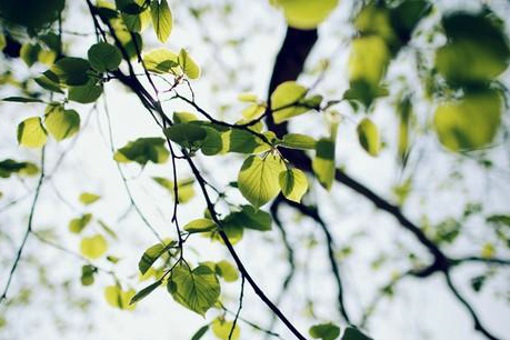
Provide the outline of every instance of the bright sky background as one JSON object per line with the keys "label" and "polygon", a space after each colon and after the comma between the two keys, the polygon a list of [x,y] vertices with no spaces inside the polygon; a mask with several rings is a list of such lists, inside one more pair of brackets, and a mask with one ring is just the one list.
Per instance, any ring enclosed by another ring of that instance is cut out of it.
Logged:
{"label": "bright sky background", "polygon": [[[36,270],[25,261],[21,262],[13,283],[11,295],[26,285],[34,288],[34,296],[29,305],[5,314],[9,323],[8,333],[0,334],[0,340],[68,339],[123,340],[188,339],[202,325],[213,319],[217,312],[211,311],[205,320],[176,304],[163,288],[141,302],[134,313],[112,309],[104,300],[102,287],[113,284],[111,277],[101,273],[92,287],[81,287],[79,280],[82,263],[75,258],[43,245],[31,237],[26,252],[46,265],[51,282],[69,281],[71,296],[92,298],[93,304],[87,312],[69,311],[61,288],[39,290]],[[236,100],[238,92],[251,91],[264,99],[275,56],[286,31],[282,16],[263,0],[234,1],[233,16],[225,18],[215,9],[200,22],[194,21],[182,5],[189,2],[169,1],[174,12],[175,26],[167,47],[173,50],[185,47],[203,68],[203,78],[193,84],[198,104],[215,113],[219,105],[235,103],[226,118],[232,120],[242,107]],[[84,212],[77,199],[79,193],[91,190],[105,197],[89,209],[114,228],[121,240],[111,244],[111,253],[122,258],[118,275],[125,278],[133,274],[142,252],[156,241],[134,212],[118,222],[128,206],[128,201],[110,150],[106,115],[102,102],[97,111],[91,111],[91,105],[70,104],[81,113],[83,130],[77,140],[49,144],[47,152],[48,171],[52,169],[59,153],[74,145],[58,172],[43,188],[34,226],[37,231],[53,227],[60,242],[70,249],[78,251],[80,239],[67,231],[68,221]],[[372,205],[342,186],[336,185],[330,195],[317,187],[312,193],[334,232],[338,246],[352,245],[357,252],[341,265],[349,308],[358,320],[360,308],[369,302],[376,287],[389,279],[392,271],[404,268],[402,261],[375,273],[368,266],[380,250],[385,250],[398,258],[398,245],[411,245],[420,255],[425,253],[387,214],[376,211]],[[440,152],[437,140],[430,134],[422,137],[421,168],[416,169],[416,194],[411,197],[405,211],[415,222],[424,214],[436,222],[447,216],[458,214],[466,199],[487,202],[494,211],[508,209],[509,190],[508,153],[502,149],[494,156],[504,170],[484,176],[471,162],[459,166],[465,177],[463,181],[449,182],[446,175],[456,165],[450,154]],[[441,277],[436,275],[426,280],[408,279],[401,284],[393,301],[384,300],[370,324],[374,340],[432,339],[437,340],[463,339],[470,340],[484,339],[472,330],[472,321],[447,290]],[[329,267],[323,248],[308,253],[300,236],[316,235],[319,242],[323,239],[315,226],[307,220],[292,222],[295,216],[286,209],[289,230],[296,227],[291,238],[300,264],[310,263],[312,277],[297,276],[282,306],[283,310],[304,333],[312,323],[301,314],[306,296],[313,296],[319,321],[339,321],[333,301],[336,290],[328,273]],[[355,137],[355,125],[347,121],[341,126],[338,140],[337,163],[345,166],[352,175],[386,197],[391,197],[391,187],[405,177],[395,166],[393,149],[387,149],[377,160],[364,154]],[[345,24],[350,8],[349,1],[344,1],[320,30],[320,41],[310,57],[308,68],[313,69],[321,58],[332,58],[332,67],[318,90],[338,98],[348,86],[346,74],[352,28]],[[276,296],[282,279],[287,271],[278,230],[264,234],[248,232],[236,248],[252,274],[270,296]],[[159,135],[158,129],[133,95],[116,85],[108,84],[105,91],[113,128],[114,143],[117,148],[138,137]],[[174,230],[169,224],[172,203],[168,195],[149,178],[153,175],[171,174],[170,163],[162,166],[149,166],[142,172],[135,166],[123,166],[136,200],[143,212],[163,235],[172,237]],[[493,281],[480,295],[470,293],[469,278],[481,272],[479,266],[469,265],[455,272],[455,281],[477,308],[484,323],[498,335],[510,334],[510,310],[504,297],[495,297],[494,292],[509,288],[504,279]],[[44,109],[38,105],[1,104],[0,158],[38,159],[38,151],[20,150],[16,145],[15,127],[18,122]],[[13,244],[2,240],[0,251],[0,286],[3,287],[8,269],[25,227],[24,219],[32,202],[30,197],[0,216],[0,230],[13,238]],[[238,156],[225,156],[218,160],[203,158],[199,161],[211,180],[221,187],[236,178],[242,159]],[[269,312],[247,286],[242,317],[262,325],[268,325]],[[92,32],[91,24],[83,12],[83,1],[67,1],[73,8],[64,26],[67,31]],[[390,147],[394,143],[394,115],[384,103],[373,115]],[[195,260],[229,258],[221,245],[196,237],[189,244],[203,254]],[[296,119],[291,128],[318,136],[326,133],[322,118],[310,114]],[[181,223],[202,216],[203,204],[199,194],[196,199],[179,209]],[[25,184],[1,180],[0,189],[4,194],[3,203],[26,192]],[[465,254],[480,247],[467,241],[450,250],[455,254]],[[223,284],[233,301],[229,308],[236,309],[238,283]],[[87,45],[79,43],[81,37],[73,37],[72,55],[83,56]],[[146,50],[160,46],[150,28],[145,32]],[[262,339],[241,322],[242,339]],[[389,77],[404,73],[409,66],[404,63],[392,66]],[[167,112],[191,109],[172,102],[164,105]],[[230,82],[222,65],[238,73],[238,81]],[[60,337],[55,319],[61,319],[69,331]],[[484,236],[480,225],[469,225],[471,233]],[[226,47],[225,40],[240,39],[239,47]],[[293,338],[279,325],[277,330],[285,340]],[[311,85],[315,76],[303,76],[303,84]],[[204,32],[210,36],[214,44],[203,43]],[[148,284],[130,280],[137,290]],[[29,73],[20,62],[16,67],[17,72]],[[224,1],[195,1],[216,6]],[[0,89],[0,97],[10,96],[9,90]],[[370,237],[355,236],[363,231],[370,233]],[[443,185],[449,185],[451,190],[437,191]],[[41,67],[29,71],[35,73],[45,70]],[[187,170],[183,166],[180,170],[184,178]],[[211,92],[211,87],[219,87],[218,93]],[[242,199],[231,191],[233,200]],[[351,110],[346,106],[339,106],[338,110]],[[203,339],[215,339],[210,333]],[[236,69],[241,61],[244,68]],[[458,2],[473,4],[477,1]]]}

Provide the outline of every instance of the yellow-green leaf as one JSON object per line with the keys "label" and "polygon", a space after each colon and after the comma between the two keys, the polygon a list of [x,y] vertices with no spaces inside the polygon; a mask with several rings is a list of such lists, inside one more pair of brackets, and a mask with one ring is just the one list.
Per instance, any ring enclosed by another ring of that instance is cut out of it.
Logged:
{"label": "yellow-green leaf", "polygon": [[167,2],[167,0],[152,0],[150,4],[150,9],[152,22],[159,41],[163,43],[167,40],[171,33],[172,29],[172,14]]}
{"label": "yellow-green leaf", "polygon": [[78,234],[89,224],[92,219],[93,215],[89,213],[87,213],[77,218],[72,219],[69,223],[69,230],[73,233]]}
{"label": "yellow-green leaf", "polygon": [[213,271],[207,265],[200,265],[192,270],[183,264],[173,269],[167,286],[169,292],[176,302],[193,311],[203,316],[218,300],[221,291],[218,279]]}
{"label": "yellow-green leaf", "polygon": [[279,182],[281,190],[284,196],[288,199],[299,203],[304,195],[308,189],[308,181],[306,176],[300,169],[293,168],[281,172],[279,176]]}
{"label": "yellow-green leaf", "polygon": [[178,59],[178,55],[171,51],[163,48],[159,49],[153,50],[147,53],[143,57],[143,61],[146,68],[150,71],[158,73],[177,73],[179,63]]}
{"label": "yellow-green leaf", "polygon": [[50,111],[50,113],[46,115],[45,120],[45,125],[49,133],[58,141],[71,137],[76,134],[79,130],[80,126],[80,117],[78,113],[74,110],[66,110],[56,108]]}
{"label": "yellow-green leaf", "polygon": [[273,113],[274,122],[278,124],[290,118],[307,112],[309,109],[299,105],[299,101],[303,100],[308,90],[303,86],[293,81],[288,81],[279,85],[271,95],[271,109]]}
{"label": "yellow-green leaf", "polygon": [[108,245],[106,240],[101,234],[97,234],[93,236],[83,238],[80,244],[80,249],[82,254],[86,257],[92,259],[96,259],[102,256],[107,251]]}
{"label": "yellow-green leaf", "polygon": [[217,274],[221,277],[227,282],[233,282],[239,279],[239,273],[237,269],[231,262],[226,260],[222,260],[222,261],[216,263],[215,266],[215,270]]}
{"label": "yellow-green leaf", "polygon": [[178,62],[184,74],[190,79],[195,79],[199,78],[200,74],[200,68],[198,65],[191,57],[185,49],[181,49],[178,56]]}
{"label": "yellow-green leaf", "polygon": [[212,220],[208,219],[196,219],[186,224],[183,228],[183,229],[189,233],[193,233],[208,232],[213,230],[217,228],[217,226]]}
{"label": "yellow-green leaf", "polygon": [[130,305],[131,300],[136,293],[134,289],[132,289],[125,291],[118,285],[115,285],[106,287],[104,292],[106,300],[110,306],[124,310],[135,310],[135,305]]}
{"label": "yellow-green leaf", "polygon": [[327,18],[336,7],[338,3],[338,0],[272,0],[271,3],[276,6],[282,8],[287,22],[290,26],[301,29],[311,29],[316,27]]}
{"label": "yellow-green leaf", "polygon": [[80,202],[85,205],[90,205],[94,203],[100,199],[102,197],[98,195],[93,193],[88,192],[84,192],[80,194],[79,199]]}
{"label": "yellow-green leaf", "polygon": [[366,152],[372,156],[376,156],[380,153],[381,143],[379,133],[377,126],[368,118],[364,118],[359,124],[357,128],[357,132],[360,144]]}
{"label": "yellow-green leaf", "polygon": [[20,145],[31,148],[40,148],[46,143],[47,139],[47,135],[46,131],[42,125],[41,119],[38,117],[32,117],[23,121],[18,125],[17,134],[17,138]]}
{"label": "yellow-green leaf", "polygon": [[238,178],[238,186],[241,193],[253,206],[260,207],[276,196],[280,190],[279,185],[279,174],[285,167],[281,158],[272,154],[268,154],[264,159],[257,156],[251,156],[246,159],[241,168]]}
{"label": "yellow-green leaf", "polygon": [[330,190],[332,186],[334,180],[335,174],[335,143],[330,139],[322,138],[317,142],[316,149],[316,156],[312,162],[312,167],[315,174],[320,183],[325,189]]}
{"label": "yellow-green leaf", "polygon": [[[214,334],[218,339],[223,340],[236,340],[240,339],[240,329],[237,323],[233,330],[234,325],[232,321],[228,321],[223,318],[219,317],[214,319],[212,323],[212,330]],[[231,332],[233,334],[230,336]]]}
{"label": "yellow-green leaf", "polygon": [[464,97],[457,101],[446,102],[438,107],[435,113],[434,120],[434,127],[439,137],[441,144],[451,151],[468,151],[482,148],[490,144],[493,140],[501,123],[502,108],[503,104],[502,99],[498,91],[488,89],[472,93],[467,93]]}

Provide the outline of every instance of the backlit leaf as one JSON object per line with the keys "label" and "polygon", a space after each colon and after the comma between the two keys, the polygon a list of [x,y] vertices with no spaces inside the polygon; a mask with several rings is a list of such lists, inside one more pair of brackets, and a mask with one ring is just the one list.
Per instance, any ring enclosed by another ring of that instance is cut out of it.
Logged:
{"label": "backlit leaf", "polygon": [[215,266],[215,270],[217,274],[221,277],[227,282],[235,282],[239,277],[239,273],[236,267],[230,262],[226,260],[222,260],[222,261],[216,263]]}
{"label": "backlit leaf", "polygon": [[146,297],[161,285],[162,281],[156,281],[138,292],[132,297],[129,303],[131,305],[138,302]]}
{"label": "backlit leaf", "polygon": [[271,95],[271,109],[273,113],[274,122],[278,124],[290,118],[307,112],[309,109],[303,106],[299,106],[299,102],[304,99],[308,89],[297,83],[290,80],[279,85]]}
{"label": "backlit leaf", "polygon": [[117,151],[114,155],[114,160],[121,163],[130,162],[136,162],[143,166],[144,166],[150,161],[158,164],[166,162],[169,156],[169,152],[166,148],[166,140],[162,138],[153,137],[155,138],[140,138],[134,141],[129,142],[127,145]]}
{"label": "backlit leaf", "polygon": [[303,134],[289,133],[284,136],[282,142],[282,146],[289,148],[306,150],[309,149],[314,150],[317,142],[314,138]]}
{"label": "backlit leaf", "polygon": [[185,49],[181,49],[178,56],[178,62],[184,74],[190,79],[195,79],[199,78],[200,74],[200,67],[196,63],[191,57]]}
{"label": "backlit leaf", "polygon": [[46,131],[42,125],[41,119],[38,117],[31,117],[23,121],[18,125],[17,134],[18,143],[22,146],[30,148],[40,148],[46,143],[47,139],[47,135]]}
{"label": "backlit leaf", "polygon": [[316,156],[312,162],[312,167],[315,174],[320,183],[325,189],[330,190],[332,186],[334,180],[335,174],[335,143],[330,139],[322,138],[317,142],[316,149]]}
{"label": "backlit leaf", "polygon": [[168,5],[167,0],[152,0],[150,4],[150,9],[152,22],[159,41],[163,43],[167,40],[171,33],[172,29],[172,14]]}
{"label": "backlit leaf", "polygon": [[308,0],[271,0],[272,4],[283,9],[285,18],[289,26],[301,29],[311,29],[317,27],[321,22],[325,20],[336,7],[338,3],[338,0],[316,0],[312,1]]}
{"label": "backlit leaf", "polygon": [[158,243],[148,248],[143,254],[138,264],[138,267],[141,274],[145,274],[158,259],[166,252],[175,245],[175,241],[165,240],[165,243]]}
{"label": "backlit leaf", "polygon": [[[223,340],[236,340],[240,339],[240,329],[237,323],[235,327],[232,332],[233,325],[234,327],[233,321],[228,321],[223,318],[217,317],[219,318],[214,319],[212,323],[212,330],[214,334],[218,339]],[[231,331],[232,335],[230,337]]]}
{"label": "backlit leaf", "polygon": [[279,176],[279,182],[281,190],[284,196],[288,199],[299,203],[304,195],[308,189],[308,181],[306,176],[301,170],[295,168],[282,171]]}
{"label": "backlit leaf", "polygon": [[179,63],[177,54],[164,48],[153,50],[145,54],[143,57],[144,64],[147,70],[158,73],[173,73],[177,72],[178,67]]}
{"label": "backlit leaf", "polygon": [[191,233],[195,233],[206,232],[211,231],[217,228],[217,226],[212,220],[208,219],[196,219],[186,224],[183,228],[186,231],[191,234]]}
{"label": "backlit leaf", "polygon": [[364,150],[372,156],[377,156],[379,153],[381,147],[381,143],[378,129],[376,125],[368,118],[364,118],[358,125],[357,130],[359,141]]}
{"label": "backlit leaf", "polygon": [[74,110],[55,109],[50,111],[50,113],[46,115],[44,123],[48,132],[58,141],[71,137],[79,131],[80,127],[80,117],[78,113]]}
{"label": "backlit leaf", "polygon": [[106,240],[101,234],[97,234],[90,237],[83,238],[80,244],[80,249],[82,254],[86,257],[90,259],[97,259],[101,257],[107,251],[108,245]]}
{"label": "backlit leaf", "polygon": [[87,213],[77,218],[72,219],[69,224],[69,230],[73,233],[78,234],[91,222],[93,215],[89,213]]}
{"label": "backlit leaf", "polygon": [[191,271],[186,265],[181,265],[176,267],[172,270],[170,278],[168,282],[168,290],[176,302],[193,311],[203,316],[217,301],[220,295],[220,285],[218,279],[213,271],[208,266],[200,265]]}
{"label": "backlit leaf", "polygon": [[135,305],[130,305],[131,300],[136,293],[134,289],[132,289],[125,291],[118,285],[115,285],[106,287],[104,292],[106,300],[110,306],[124,310],[134,310]]}
{"label": "backlit leaf", "polygon": [[90,205],[94,203],[100,199],[102,197],[98,195],[93,193],[88,192],[84,192],[80,194],[79,199],[80,202],[85,205]]}
{"label": "backlit leaf", "polygon": [[254,207],[260,207],[276,196],[280,190],[279,187],[279,174],[285,167],[281,158],[271,154],[267,154],[265,158],[261,158],[257,156],[251,156],[246,159],[243,164],[238,177],[238,185],[241,193]]}

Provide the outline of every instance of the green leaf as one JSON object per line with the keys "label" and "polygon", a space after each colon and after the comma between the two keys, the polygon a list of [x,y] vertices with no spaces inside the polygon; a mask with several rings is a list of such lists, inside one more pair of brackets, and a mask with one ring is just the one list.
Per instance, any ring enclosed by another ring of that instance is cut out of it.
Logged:
{"label": "green leaf", "polygon": [[226,260],[222,260],[222,261],[216,263],[215,266],[215,272],[227,282],[233,282],[237,281],[239,277],[239,273],[236,267],[230,262]]}
{"label": "green leaf", "polygon": [[81,217],[72,219],[69,224],[69,230],[73,233],[78,234],[91,222],[93,215],[89,213],[85,213]]}
{"label": "green leaf", "polygon": [[288,148],[305,150],[310,149],[312,150],[315,149],[317,141],[313,138],[307,135],[294,133],[290,133],[283,136],[282,145],[283,146]]}
{"label": "green leaf", "polygon": [[173,119],[176,124],[187,123],[195,121],[198,121],[198,117],[194,114],[189,112],[174,112],[173,117]]}
{"label": "green leaf", "polygon": [[78,132],[80,128],[80,117],[78,113],[74,110],[64,110],[60,107],[59,109],[53,109],[46,115],[45,120],[45,125],[48,132],[58,141],[74,136]]}
{"label": "green leaf", "polygon": [[91,265],[83,265],[82,268],[82,272],[81,277],[80,279],[83,286],[89,286],[93,284],[95,280],[94,278],[94,274],[97,273],[97,268]]}
{"label": "green leaf", "polygon": [[349,60],[349,77],[351,84],[357,81],[365,82],[370,88],[376,88],[384,76],[391,57],[390,52],[383,38],[373,35],[371,36],[363,37],[354,39],[352,42],[351,52]]}
{"label": "green leaf", "polygon": [[320,324],[312,326],[309,330],[309,333],[312,338],[316,339],[329,340],[333,340],[339,337],[340,333],[340,328],[336,326],[331,323],[328,323],[324,324]]}
{"label": "green leaf", "polygon": [[241,168],[238,178],[238,184],[241,194],[253,205],[258,208],[266,203],[276,196],[280,190],[279,187],[279,174],[285,167],[281,158],[271,154],[268,154],[264,159],[257,156],[249,156],[244,162]]}
{"label": "green leaf", "polygon": [[[118,239],[117,235],[114,230],[107,225],[103,220],[97,220],[98,223],[101,227],[108,235],[114,239]],[[114,257],[111,256],[106,258],[109,260]],[[111,261],[114,262],[116,261]]]}
{"label": "green leaf", "polygon": [[53,75],[58,79],[57,83],[64,84],[70,86],[76,86],[85,85],[89,81],[88,72],[90,69],[90,65],[88,61],[84,59],[72,57],[67,57],[60,59],[52,66],[48,72]]}
{"label": "green leaf", "polygon": [[510,227],[510,216],[508,215],[490,215],[492,216],[488,216],[486,219],[487,222],[499,227],[503,226]]}
{"label": "green leaf", "polygon": [[172,29],[172,14],[167,2],[167,0],[152,0],[150,4],[150,9],[153,26],[159,41],[165,43],[171,33]]}
{"label": "green leaf", "polygon": [[200,265],[192,270],[183,265],[175,267],[172,271],[168,284],[168,290],[176,302],[193,311],[203,316],[217,302],[220,295],[220,285],[218,279],[213,271],[208,266]]}
{"label": "green leaf", "polygon": [[208,219],[196,219],[186,224],[183,228],[186,231],[191,234],[192,233],[208,232],[216,229],[218,227],[217,226],[212,220]]}
{"label": "green leaf", "polygon": [[303,86],[293,81],[287,81],[278,86],[271,95],[271,109],[273,113],[273,117],[276,124],[279,124],[287,120],[292,117],[302,114],[310,110],[309,109],[299,105],[300,101],[303,100],[308,90]]}
{"label": "green leaf", "polygon": [[106,240],[101,234],[97,234],[90,237],[83,238],[80,244],[80,250],[82,254],[86,257],[90,259],[97,259],[101,257],[108,249],[108,245]]}
{"label": "green leaf", "polygon": [[[149,25],[150,21],[150,13],[148,9],[145,5],[145,0],[130,0],[132,1],[118,1],[118,7],[121,11],[122,20],[128,30],[132,32],[141,32]],[[122,2],[125,4],[120,4]]]}
{"label": "green leaf", "polygon": [[434,118],[434,127],[439,137],[439,140],[443,146],[452,151],[466,151],[484,148],[492,142],[501,124],[502,107],[503,105],[502,99],[498,91],[490,89],[467,93],[460,100],[443,103],[437,108]]}
{"label": "green leaf", "polygon": [[443,24],[449,43],[437,50],[435,64],[439,73],[443,75],[451,85],[468,85],[476,83],[484,83],[498,76],[505,71],[510,60],[510,45],[502,25],[495,20],[493,15],[489,15],[485,12],[477,14],[462,12],[453,12],[443,18]]}
{"label": "green leaf", "polygon": [[2,101],[10,102],[29,103],[45,103],[42,100],[34,98],[28,98],[13,96],[11,97],[7,97],[2,99]]}
{"label": "green leaf", "polygon": [[9,178],[12,174],[16,174],[29,176],[33,176],[39,172],[39,168],[34,164],[30,162],[18,162],[12,159],[6,159],[0,162],[0,178]]}
{"label": "green leaf", "polygon": [[250,93],[240,93],[237,98],[238,98],[239,101],[243,102],[252,103],[256,103],[258,100],[258,96],[254,94]]}
{"label": "green leaf", "polygon": [[165,163],[168,160],[169,152],[166,148],[166,139],[155,137],[153,138],[140,138],[134,141],[129,142],[127,145],[117,151],[114,155],[114,160],[121,163],[130,162],[136,162],[143,166],[144,166],[150,161],[157,164]]}
{"label": "green leaf", "polygon": [[157,281],[144,288],[134,295],[131,299],[129,303],[131,305],[136,303],[143,299],[153,292],[154,290],[160,286],[162,282],[161,281]]}
{"label": "green leaf", "polygon": [[38,61],[39,55],[42,49],[40,45],[36,43],[27,43],[23,44],[20,50],[20,57],[25,63],[28,67],[30,67]]}
{"label": "green leaf", "polygon": [[63,94],[64,93],[60,87],[59,80],[57,76],[54,73],[47,71],[44,74],[39,77],[34,79],[34,80],[38,85],[47,90],[53,92],[61,93]]}
{"label": "green leaf", "polygon": [[370,338],[357,329],[352,327],[347,327],[341,339],[342,340],[372,340],[372,338]]}
{"label": "green leaf", "polygon": [[184,74],[190,79],[195,79],[199,78],[200,74],[200,68],[196,63],[191,57],[185,49],[181,49],[178,56],[178,62]]}
{"label": "green leaf", "polygon": [[4,34],[2,33],[0,33],[0,51],[3,51],[6,46],[7,46],[7,42]]}
{"label": "green leaf", "polygon": [[[236,340],[240,339],[240,329],[237,323],[233,331],[232,330],[233,326],[234,326],[233,321],[226,321],[223,317],[219,317],[214,319],[212,323],[212,330],[214,334],[218,339],[223,340]],[[232,331],[232,337],[231,335],[230,339],[229,337]]]}
{"label": "green leaf", "polygon": [[279,182],[281,190],[284,196],[288,199],[295,202],[299,203],[304,195],[308,189],[308,181],[306,176],[300,169],[292,168],[281,172],[279,176]]}
{"label": "green leaf", "polygon": [[255,153],[259,153],[270,150],[270,146],[265,143],[258,137],[249,131],[237,129],[234,129],[223,134],[228,140],[228,151],[232,152],[248,154]]}
{"label": "green leaf", "polygon": [[135,305],[130,305],[130,302],[136,292],[132,289],[125,291],[123,291],[119,285],[110,286],[106,287],[104,292],[106,300],[112,307],[118,308],[122,310],[133,310],[135,307]]}
{"label": "green leaf", "polygon": [[199,340],[205,335],[209,328],[209,325],[204,325],[206,326],[202,326],[192,337],[191,340]]}
{"label": "green leaf", "polygon": [[88,51],[88,59],[91,65],[96,71],[101,72],[113,71],[117,70],[122,60],[122,56],[119,50],[114,46],[104,42],[100,42],[91,46]]}
{"label": "green leaf", "polygon": [[176,124],[164,130],[165,135],[171,140],[179,145],[192,151],[198,150],[203,144],[207,136],[207,131],[201,127],[195,124],[191,123],[183,123],[179,124]]}
{"label": "green leaf", "polygon": [[98,195],[93,193],[88,192],[84,192],[80,194],[79,199],[80,202],[85,205],[90,205],[94,203],[100,199],[102,197]]}
{"label": "green leaf", "polygon": [[368,153],[372,156],[376,156],[380,153],[381,143],[379,133],[377,126],[368,118],[364,118],[359,124],[357,128],[357,132],[360,144],[363,148]]}
{"label": "green leaf", "polygon": [[276,6],[282,8],[286,20],[289,26],[300,29],[312,29],[316,27],[327,18],[336,7],[338,3],[338,0],[312,0],[314,1],[306,0],[272,0],[271,3]]}
{"label": "green leaf", "polygon": [[166,252],[175,245],[175,241],[167,240],[163,243],[158,243],[148,248],[143,254],[138,264],[139,271],[142,275],[146,273],[157,260]]}
{"label": "green leaf", "polygon": [[320,183],[325,189],[330,190],[332,186],[335,176],[335,143],[330,139],[322,138],[317,142],[316,149],[316,156],[312,162],[312,167],[315,174]]}
{"label": "green leaf", "polygon": [[47,139],[47,135],[46,131],[42,125],[41,119],[38,117],[33,117],[26,119],[19,124],[17,130],[17,135],[18,143],[22,146],[30,148],[39,148],[46,144]]}
{"label": "green leaf", "polygon": [[250,105],[242,111],[242,115],[247,121],[253,120],[260,117],[266,110],[266,106],[258,103],[255,103]]}
{"label": "green leaf", "polygon": [[103,87],[101,85],[97,85],[95,81],[91,80],[84,85],[78,86],[70,86],[68,93],[68,100],[84,104],[95,103],[101,95],[103,91]]}
{"label": "green leaf", "polygon": [[145,66],[148,70],[153,72],[162,74],[166,73],[170,73],[175,74],[178,69],[179,63],[177,54],[164,48],[160,48],[149,52],[143,56],[143,61]]}

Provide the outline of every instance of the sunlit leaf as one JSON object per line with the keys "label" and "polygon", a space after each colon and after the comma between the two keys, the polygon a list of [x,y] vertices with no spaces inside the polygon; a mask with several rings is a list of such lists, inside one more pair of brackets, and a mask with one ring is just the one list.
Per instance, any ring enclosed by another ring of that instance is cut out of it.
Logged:
{"label": "sunlit leaf", "polygon": [[33,117],[26,119],[19,124],[17,130],[17,135],[18,143],[22,146],[30,148],[39,148],[46,144],[47,139],[47,135],[46,131],[42,125],[41,119],[38,117]]}
{"label": "sunlit leaf", "polygon": [[199,78],[200,74],[200,68],[198,65],[191,57],[185,49],[181,49],[178,56],[178,62],[184,74],[190,79],[195,79]]}
{"label": "sunlit leaf", "polygon": [[379,133],[377,126],[368,118],[364,118],[358,125],[357,130],[358,138],[361,145],[366,152],[372,156],[376,156],[380,153],[381,143]]}
{"label": "sunlit leaf", "polygon": [[[223,318],[217,317],[219,318],[214,319],[212,323],[212,330],[214,334],[218,339],[223,340],[236,340],[240,339],[240,329],[237,323],[234,329],[233,328],[234,326],[233,321],[228,321]],[[230,337],[231,331],[232,335]]]}
{"label": "sunlit leaf", "polygon": [[143,254],[138,264],[138,267],[141,274],[145,274],[158,259],[166,252],[175,245],[175,241],[169,240],[165,240],[165,243],[158,243],[148,248]]}
{"label": "sunlit leaf", "polygon": [[71,232],[77,234],[81,233],[81,231],[85,229],[91,221],[93,216],[92,214],[88,213],[86,213],[79,217],[71,220],[68,227]]}
{"label": "sunlit leaf", "polygon": [[439,137],[441,144],[451,151],[465,151],[479,149],[489,145],[493,140],[501,123],[502,107],[502,99],[498,92],[494,90],[484,90],[472,93],[467,93],[464,97],[457,101],[453,101],[442,104],[437,108],[434,118],[434,127]]}
{"label": "sunlit leaf", "polygon": [[80,194],[79,199],[80,202],[85,205],[90,205],[94,203],[100,199],[102,197],[98,195],[93,193],[88,192],[84,192]]}
{"label": "sunlit leaf", "polygon": [[200,265],[191,271],[186,265],[181,265],[173,268],[168,284],[168,290],[176,302],[193,311],[203,316],[216,302],[220,295],[220,285],[218,279],[213,271],[209,267]]}
{"label": "sunlit leaf", "polygon": [[172,14],[167,2],[167,0],[152,0],[150,4],[150,9],[152,22],[157,36],[159,41],[163,43],[167,40],[171,33],[172,29]]}
{"label": "sunlit leaf", "polygon": [[336,7],[338,3],[338,0],[316,0],[312,1],[306,0],[271,0],[272,4],[283,9],[284,15],[289,26],[301,29],[311,29],[316,27],[327,18]]}
{"label": "sunlit leaf", "polygon": [[49,134],[53,137],[58,141],[74,136],[80,129],[80,117],[78,113],[74,110],[66,110],[62,109],[56,109],[52,110],[46,115],[44,123]]}
{"label": "sunlit leaf", "polygon": [[322,138],[317,142],[316,149],[316,156],[312,162],[312,167],[315,174],[320,183],[325,189],[330,190],[332,186],[334,180],[335,174],[335,143],[330,139]]}
{"label": "sunlit leaf", "polygon": [[[194,179],[184,179],[177,182],[178,191],[178,195],[179,203],[184,204],[191,200],[195,196],[194,183]],[[168,191],[172,196],[175,200],[174,182],[168,179],[161,177],[153,177],[153,180]]]}
{"label": "sunlit leaf", "polygon": [[313,138],[309,136],[302,134],[293,133],[289,133],[284,136],[282,142],[282,146],[289,148],[305,150],[309,149],[311,150],[315,149],[317,141]]}
{"label": "sunlit leaf", "polygon": [[104,292],[106,300],[110,306],[124,310],[135,310],[135,305],[131,305],[130,302],[133,297],[136,293],[134,289],[132,289],[125,291],[118,285],[115,285],[106,287]]}
{"label": "sunlit leaf", "polygon": [[81,277],[80,279],[83,286],[89,286],[93,284],[95,280],[94,276],[97,272],[97,268],[91,265],[83,265],[82,268],[82,272]]}
{"label": "sunlit leaf", "polygon": [[162,48],[153,50],[145,54],[143,57],[144,64],[147,70],[158,73],[174,73],[177,71],[179,63],[177,54],[169,50]]}
{"label": "sunlit leaf", "polygon": [[280,190],[279,187],[279,173],[286,168],[285,167],[280,157],[270,154],[263,158],[256,156],[251,156],[246,159],[243,164],[238,177],[238,185],[241,193],[250,203],[256,207],[260,207],[276,196]]}
{"label": "sunlit leaf", "polygon": [[271,109],[273,112],[273,116],[275,123],[279,124],[290,118],[307,112],[309,109],[303,106],[299,106],[299,102],[304,99],[307,92],[307,90],[304,86],[292,81],[288,81],[279,85],[271,95]]}
{"label": "sunlit leaf", "polygon": [[176,143],[183,147],[188,149],[194,151],[198,150],[203,144],[207,136],[207,131],[203,128],[195,124],[191,123],[183,123],[179,124],[176,124],[164,130],[165,135],[171,140]]}
{"label": "sunlit leaf", "polygon": [[183,229],[189,233],[195,233],[206,232],[211,231],[217,228],[217,226],[212,220],[208,219],[196,219],[186,224],[183,228]]}
{"label": "sunlit leaf", "polygon": [[202,326],[192,337],[191,340],[199,340],[206,334],[209,329],[209,325],[204,325],[206,326]]}
{"label": "sunlit leaf", "polygon": [[83,255],[88,258],[93,259],[97,259],[101,257],[108,249],[108,245],[106,240],[101,234],[97,234],[90,237],[84,237],[80,244],[80,250]]}
{"label": "sunlit leaf", "polygon": [[222,261],[216,263],[215,266],[215,272],[227,282],[233,282],[237,281],[239,277],[239,273],[236,267],[230,262],[226,260],[222,260]]}
{"label": "sunlit leaf", "polygon": [[279,176],[279,184],[282,192],[284,196],[288,199],[299,203],[304,195],[308,189],[308,181],[306,175],[299,169],[294,168],[282,171]]}
{"label": "sunlit leaf", "polygon": [[60,59],[52,66],[48,72],[54,74],[57,78],[59,83],[71,86],[76,86],[85,85],[89,80],[88,72],[90,69],[90,65],[88,61],[84,59],[72,57],[66,57],[61,59]]}

